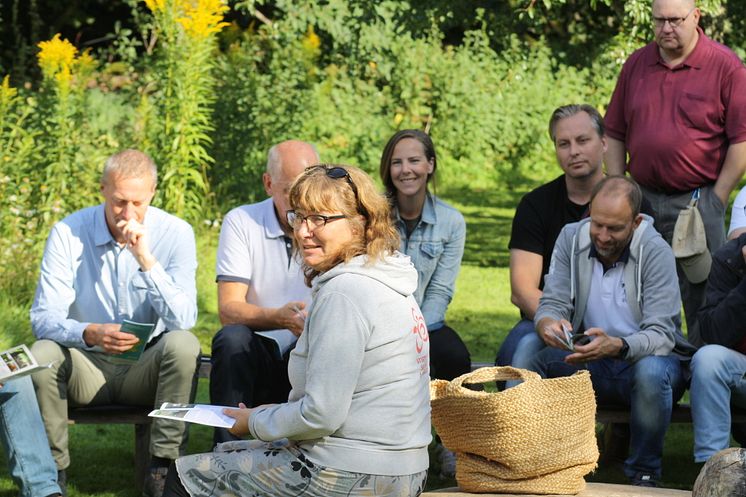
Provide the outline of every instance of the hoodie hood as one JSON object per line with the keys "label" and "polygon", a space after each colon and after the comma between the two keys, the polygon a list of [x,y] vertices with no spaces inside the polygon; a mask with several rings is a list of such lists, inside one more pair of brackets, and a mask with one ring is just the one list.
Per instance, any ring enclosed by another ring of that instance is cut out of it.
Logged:
{"label": "hoodie hood", "polygon": [[[641,292],[642,284],[642,265],[646,243],[660,236],[657,231],[653,228],[653,218],[645,214],[642,214],[642,220],[638,227],[634,230],[630,246],[630,259],[635,265],[637,269],[635,276],[637,292],[635,298],[639,306],[642,297]],[[589,232],[591,217],[584,219],[577,223],[578,227],[574,235],[572,244],[573,252],[587,254],[590,250],[592,242]],[[575,282],[573,278],[571,282],[571,298],[575,299],[576,293]],[[574,274],[575,257],[571,257],[571,274]]]}
{"label": "hoodie hood", "polygon": [[344,274],[354,274],[371,278],[384,284],[393,290],[406,297],[414,294],[417,286],[418,277],[417,272],[409,257],[397,251],[377,260],[371,261],[367,255],[356,256],[346,263],[341,263],[329,270],[321,274],[313,281],[312,296],[315,296],[321,287],[337,276]]}

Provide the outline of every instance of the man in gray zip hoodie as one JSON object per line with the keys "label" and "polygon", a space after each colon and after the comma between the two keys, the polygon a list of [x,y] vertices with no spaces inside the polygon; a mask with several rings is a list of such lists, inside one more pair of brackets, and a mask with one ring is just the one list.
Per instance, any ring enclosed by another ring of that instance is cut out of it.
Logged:
{"label": "man in gray zip hoodie", "polygon": [[633,485],[656,486],[661,474],[661,460],[664,438],[670,419],[672,406],[682,395],[686,385],[685,371],[680,362],[693,351],[680,332],[680,299],[674,256],[670,247],[654,229],[652,218],[640,213],[641,192],[634,180],[616,175],[602,180],[591,193],[590,218],[564,226],[556,242],[539,307],[535,316],[536,330],[547,346],[532,362],[531,368],[545,377],[567,376],[582,368],[589,369],[599,404],[630,406],[631,450],[623,469]]}

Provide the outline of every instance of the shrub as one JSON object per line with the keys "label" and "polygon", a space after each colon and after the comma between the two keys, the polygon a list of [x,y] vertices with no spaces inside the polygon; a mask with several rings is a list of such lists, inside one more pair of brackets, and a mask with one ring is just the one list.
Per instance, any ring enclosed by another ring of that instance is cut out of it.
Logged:
{"label": "shrub", "polygon": [[154,95],[152,106],[145,103],[139,109],[147,114],[145,118],[147,142],[146,147],[159,165],[160,203],[166,210],[193,221],[199,221],[205,211],[206,200],[209,189],[206,179],[207,168],[213,159],[206,150],[212,140],[210,134],[214,129],[211,119],[211,107],[215,98],[212,70],[215,64],[216,35],[227,24],[221,20],[228,7],[220,0],[146,0],[146,4],[154,15],[156,34],[159,38],[160,57],[154,67],[151,76],[158,90]]}

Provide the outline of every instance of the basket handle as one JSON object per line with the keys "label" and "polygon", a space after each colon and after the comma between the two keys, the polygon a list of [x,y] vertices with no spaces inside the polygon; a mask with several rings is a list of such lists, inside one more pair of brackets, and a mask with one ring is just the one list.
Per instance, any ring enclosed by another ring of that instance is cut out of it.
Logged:
{"label": "basket handle", "polygon": [[473,384],[485,383],[495,381],[500,381],[518,379],[525,381],[542,379],[539,374],[525,369],[516,368],[507,366],[501,367],[484,367],[458,377],[452,380],[452,385],[456,386],[460,386],[464,383]]}

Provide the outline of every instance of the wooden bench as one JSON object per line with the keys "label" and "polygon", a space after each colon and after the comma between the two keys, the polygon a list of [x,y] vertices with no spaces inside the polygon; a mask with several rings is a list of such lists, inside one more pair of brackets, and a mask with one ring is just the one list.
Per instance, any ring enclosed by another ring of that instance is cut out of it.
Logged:
{"label": "wooden bench", "polygon": [[[600,406],[597,408],[596,419],[598,423],[629,423],[630,419],[630,413],[628,409],[623,407],[609,406]],[[692,421],[690,404],[680,403],[673,407],[671,418],[671,423],[691,423]],[[731,411],[732,421],[736,423],[746,423],[746,410],[734,408]]]}
{"label": "wooden bench", "polygon": [[[104,405],[106,406],[72,407],[68,409],[68,424],[134,424],[135,438],[135,452],[134,456],[135,474],[135,486],[140,492],[147,471],[150,459],[149,449],[150,441],[150,430],[151,418],[147,416],[153,408],[152,407],[124,405]],[[209,378],[211,364],[209,356],[202,356],[198,372],[198,378]]]}
{"label": "wooden bench", "polygon": [[[151,419],[148,415],[152,407],[117,405],[69,408],[67,421],[71,424],[134,424],[135,436],[135,452],[134,456],[136,488],[140,491],[148,468],[149,460],[150,429]],[[620,407],[598,407],[596,418],[598,423],[629,423],[629,409]],[[673,409],[671,421],[675,423],[691,423],[691,412],[688,404],[678,404]],[[198,374],[198,378],[209,378],[211,365],[209,356],[202,356]],[[733,421],[746,423],[746,410],[733,410]],[[494,364],[483,362],[473,362],[472,370],[484,367],[490,367]]]}

